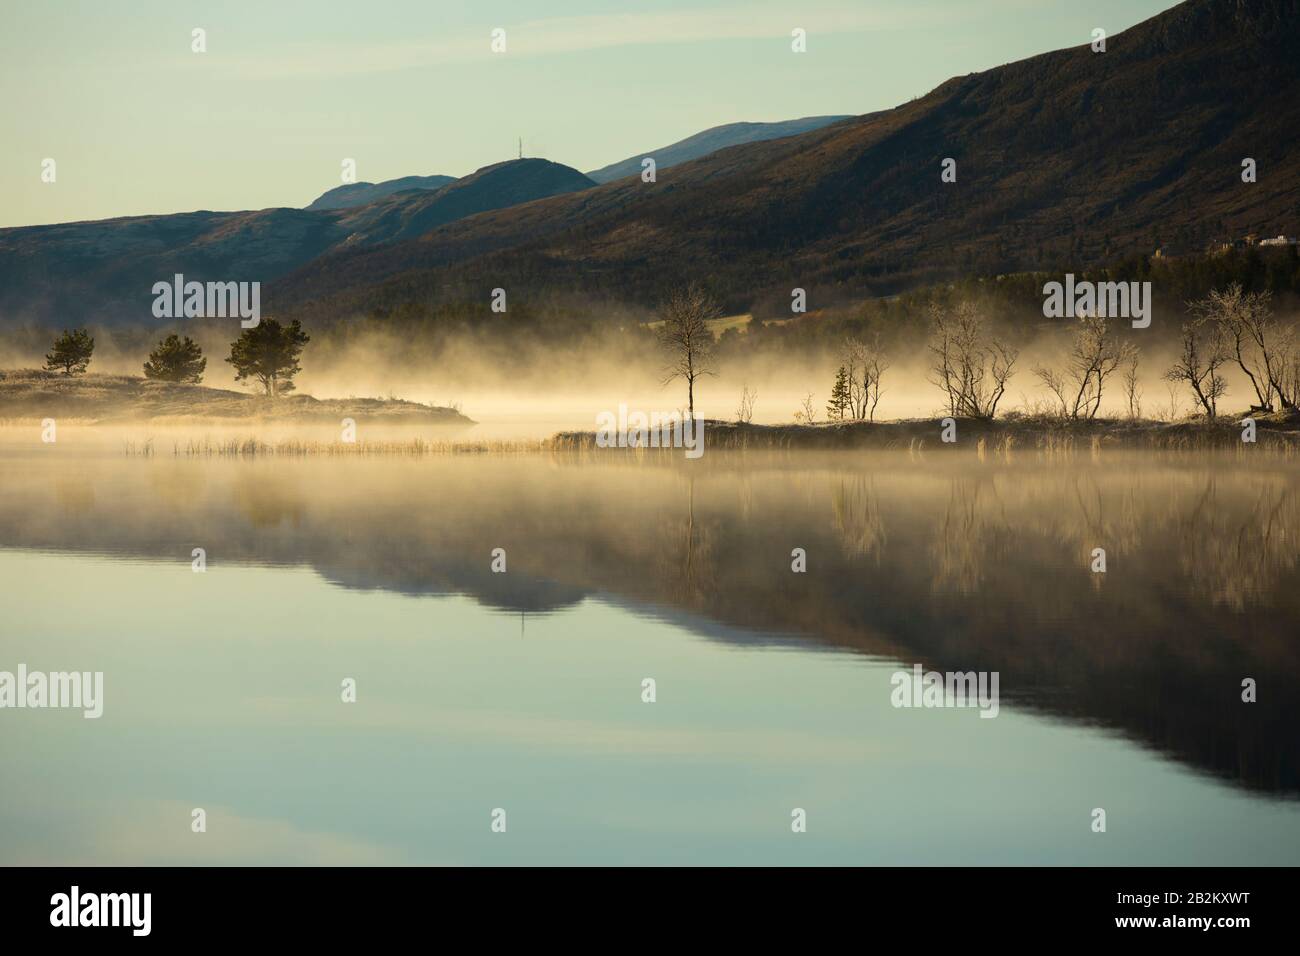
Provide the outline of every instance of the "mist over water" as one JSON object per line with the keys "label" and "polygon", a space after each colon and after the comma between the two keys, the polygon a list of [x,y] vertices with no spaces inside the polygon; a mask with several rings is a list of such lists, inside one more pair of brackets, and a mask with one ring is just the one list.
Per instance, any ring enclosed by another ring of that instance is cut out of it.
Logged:
{"label": "mist over water", "polygon": [[[688,394],[682,380],[665,382],[665,357],[640,322],[655,318],[646,310],[632,314],[610,313],[606,327],[589,329],[562,341],[549,341],[523,331],[451,331],[412,336],[368,325],[363,332],[306,326],[313,338],[304,351],[296,392],[320,399],[397,398],[438,406],[455,406],[479,425],[473,435],[486,439],[543,438],[562,430],[594,429],[597,415],[623,405],[646,412],[685,409]],[[842,358],[837,338],[810,348],[784,348],[779,342],[747,346],[749,331],[719,350],[714,371],[699,378],[695,389],[696,410],[710,420],[735,421],[744,389],[756,394],[751,420],[763,424],[791,423],[809,399],[819,421],[825,421],[832,384]],[[932,358],[926,353],[924,322],[898,331],[884,349],[886,364],[876,421],[946,415],[946,395],[933,383]],[[1054,411],[1058,404],[1034,371],[1036,366],[1060,367],[1066,356],[1071,322],[1047,319],[1030,326],[993,311],[989,314],[1019,350],[1016,368],[997,411],[1033,414]],[[1139,406],[1144,418],[1178,419],[1196,411],[1190,390],[1167,381],[1164,374],[1176,359],[1178,315],[1161,315],[1150,330],[1119,330],[1139,348]],[[162,331],[137,328],[99,331],[91,372],[140,376],[142,359]],[[234,330],[216,321],[198,320],[178,330],[199,342],[209,359],[203,385],[253,394],[256,390],[236,381],[225,359]],[[0,343],[0,368],[40,367],[49,331],[29,329]],[[1246,377],[1233,363],[1220,369],[1228,388],[1219,410],[1228,416],[1246,412],[1254,396]],[[1126,417],[1130,412],[1118,373],[1108,379],[1099,411],[1100,417]]]}

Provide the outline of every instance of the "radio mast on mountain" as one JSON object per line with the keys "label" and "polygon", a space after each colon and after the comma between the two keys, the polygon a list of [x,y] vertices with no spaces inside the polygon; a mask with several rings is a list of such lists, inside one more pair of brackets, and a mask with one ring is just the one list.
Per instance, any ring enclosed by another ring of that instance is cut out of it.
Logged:
{"label": "radio mast on mountain", "polygon": [[519,143],[518,152],[518,158],[522,160],[522,139],[520,136],[518,143]]}

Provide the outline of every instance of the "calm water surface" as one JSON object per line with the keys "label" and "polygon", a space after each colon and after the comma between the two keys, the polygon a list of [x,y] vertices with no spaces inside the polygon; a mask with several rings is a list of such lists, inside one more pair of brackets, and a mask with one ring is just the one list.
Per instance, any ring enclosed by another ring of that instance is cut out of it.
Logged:
{"label": "calm water surface", "polygon": [[[1294,465],[1233,460],[1008,462],[849,454],[819,458],[707,455],[698,462],[579,461],[545,456],[263,460],[134,458],[70,447],[0,453],[0,669],[104,671],[104,717],[94,721],[68,710],[0,710],[0,863],[683,863],[1300,864],[1300,510]],[[894,709],[889,676],[918,662],[936,670],[998,670],[1002,701],[996,720],[969,709]],[[207,810],[207,833],[190,832],[191,808]],[[792,548],[807,550],[807,574],[790,572]],[[1259,703],[1240,702],[1245,677],[1258,681]],[[492,549],[506,549],[508,573],[490,572]],[[1107,573],[1088,570],[1095,547],[1107,549]],[[807,834],[790,832],[794,807],[807,810]],[[207,550],[207,573],[191,572],[192,548]],[[1107,833],[1090,832],[1094,807],[1106,808]],[[340,701],[342,679],[357,680],[357,703]],[[490,832],[490,813],[507,810],[507,833]],[[645,677],[657,681],[657,703],[640,700]]]}

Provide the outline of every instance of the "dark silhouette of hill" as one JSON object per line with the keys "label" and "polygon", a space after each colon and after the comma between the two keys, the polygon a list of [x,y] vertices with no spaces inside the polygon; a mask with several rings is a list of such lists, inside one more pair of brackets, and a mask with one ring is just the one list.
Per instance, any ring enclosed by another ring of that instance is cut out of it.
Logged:
{"label": "dark silhouette of hill", "polygon": [[[326,257],[278,283],[273,292],[278,307],[328,317],[385,309],[401,303],[477,299],[501,285],[517,296],[593,292],[651,305],[673,284],[694,277],[711,282],[732,309],[803,286],[813,299],[879,294],[964,273],[1081,267],[1179,242],[1193,245],[1248,232],[1296,234],[1300,211],[1300,5],[1297,0],[1191,0],[1108,39],[1104,54],[1082,45],[950,80],[922,98],[889,110],[786,138],[734,146],[672,168],[653,184],[629,177],[588,190],[462,219],[411,241]],[[1258,163],[1258,182],[1243,184],[1241,162],[1249,156]],[[957,162],[957,182],[941,182],[941,161],[950,157]]]}
{"label": "dark silhouette of hill", "polygon": [[823,127],[832,123],[853,118],[847,115],[809,117],[770,123],[740,122],[722,125],[708,129],[667,146],[647,151],[587,173],[588,177],[599,183],[606,183],[631,175],[641,175],[643,158],[654,157],[657,170],[664,170],[728,147],[744,143],[764,141],[799,134]]}
{"label": "dark silhouette of hill", "polygon": [[191,280],[268,281],[314,258],[345,237],[336,213],[281,208],[257,211],[229,212],[208,211],[0,229],[0,317],[12,321],[85,321],[158,323],[152,316],[153,284],[181,273]]}
{"label": "dark silhouette of hill", "polygon": [[368,204],[400,192],[414,190],[428,191],[438,189],[455,181],[455,177],[440,175],[425,176],[409,176],[377,183],[361,182],[341,185],[325,192],[305,208],[311,210],[349,208]]}
{"label": "dark silhouette of hill", "polygon": [[[223,213],[200,212],[0,230],[0,316],[13,321],[153,321],[151,285],[180,271],[189,279],[263,281],[263,308],[318,321],[403,307],[483,302],[495,287],[509,288],[513,302],[587,293],[652,306],[677,282],[704,278],[733,311],[785,300],[794,286],[808,290],[811,308],[974,274],[1086,268],[1164,247],[1192,248],[1248,233],[1296,235],[1300,220],[1300,0],[1191,0],[1108,39],[1104,54],[1082,45],[953,79],[908,104],[790,136],[734,145],[660,170],[654,184],[633,175],[597,186],[576,170],[535,158],[496,164],[435,190],[402,190],[360,206]],[[1257,182],[1243,183],[1240,164],[1248,157],[1258,164]],[[956,160],[957,182],[941,181],[943,159]]]}
{"label": "dark silhouette of hill", "polygon": [[447,223],[482,212],[590,188],[595,183],[575,169],[543,159],[527,158],[490,165],[434,191],[404,192],[346,212],[341,220],[349,231],[347,246],[416,237]]}
{"label": "dark silhouette of hill", "polygon": [[467,215],[594,185],[577,170],[536,158],[495,164],[432,191],[402,191],[362,206],[327,209],[274,209],[240,212],[200,212],[0,229],[0,316],[10,320],[81,321],[157,323],[152,314],[153,284],[183,273],[187,280],[268,282],[335,248],[349,248],[407,238]]}

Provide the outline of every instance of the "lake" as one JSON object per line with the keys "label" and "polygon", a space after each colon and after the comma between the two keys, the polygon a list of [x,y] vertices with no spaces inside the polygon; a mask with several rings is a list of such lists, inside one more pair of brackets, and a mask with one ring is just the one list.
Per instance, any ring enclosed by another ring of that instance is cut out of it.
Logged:
{"label": "lake", "polygon": [[[1300,864],[1300,468],[1284,459],[1105,457],[982,461],[973,455],[707,453],[703,458],[529,454],[271,458],[173,457],[169,443],[148,459],[75,442],[0,448],[0,670],[103,672],[103,716],[52,708],[0,709],[0,864]],[[996,672],[1001,696],[995,720],[970,707],[894,707],[895,672]],[[1245,679],[1256,681],[1256,702],[1242,702]],[[207,832],[192,832],[194,809],[203,809]]]}

